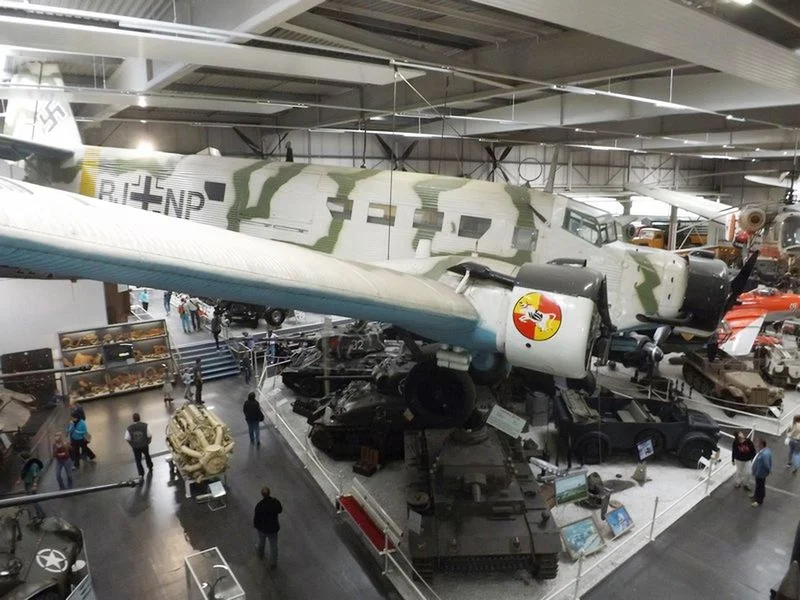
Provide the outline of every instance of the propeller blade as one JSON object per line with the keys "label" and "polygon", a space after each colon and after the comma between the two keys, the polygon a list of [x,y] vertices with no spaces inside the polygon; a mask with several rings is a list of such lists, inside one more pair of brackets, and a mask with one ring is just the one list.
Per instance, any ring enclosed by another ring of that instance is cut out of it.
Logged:
{"label": "propeller blade", "polygon": [[260,146],[257,144],[248,136],[237,127],[233,127],[234,133],[257,155],[263,157],[263,152]]}
{"label": "propeller blade", "polygon": [[756,262],[760,253],[757,250],[752,252],[745,263],[736,276],[731,282],[731,291],[725,306],[726,313],[734,306],[739,295],[745,291],[747,283],[755,268]]}
{"label": "propeller blade", "polygon": [[514,147],[510,146],[507,146],[500,155],[499,162],[503,161],[508,155],[512,149]]}
{"label": "propeller blade", "polygon": [[415,148],[418,143],[418,140],[414,140],[406,149],[402,154],[400,158],[400,162],[404,162],[410,155]]}
{"label": "propeller blade", "polygon": [[658,327],[653,337],[653,342],[658,346],[660,346],[662,342],[670,336],[672,332],[672,327],[665,325]]}
{"label": "propeller blade", "polygon": [[498,165],[500,174],[501,174],[504,179],[506,183],[509,183],[510,181],[509,177],[504,168],[502,165]]}
{"label": "propeller blade", "polygon": [[497,163],[497,160],[493,147],[489,146],[484,146],[484,148],[487,153],[490,157],[492,161],[493,165]]}
{"label": "propeller blade", "polygon": [[375,136],[383,149],[385,154],[386,158],[391,160],[394,162],[395,158],[394,153],[392,149],[388,144],[380,135],[376,134]]}

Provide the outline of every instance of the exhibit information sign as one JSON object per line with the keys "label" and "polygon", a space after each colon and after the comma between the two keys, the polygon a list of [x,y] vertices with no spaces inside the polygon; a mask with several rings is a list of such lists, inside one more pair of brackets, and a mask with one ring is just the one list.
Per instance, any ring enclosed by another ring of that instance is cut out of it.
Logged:
{"label": "exhibit information sign", "polygon": [[494,405],[490,413],[486,422],[490,425],[503,432],[515,439],[520,436],[526,423],[524,419],[503,408],[498,405]]}

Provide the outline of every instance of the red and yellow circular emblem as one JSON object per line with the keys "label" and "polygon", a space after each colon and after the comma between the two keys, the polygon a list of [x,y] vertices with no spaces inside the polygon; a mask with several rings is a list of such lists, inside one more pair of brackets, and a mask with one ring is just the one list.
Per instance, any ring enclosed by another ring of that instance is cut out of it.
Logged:
{"label": "red and yellow circular emblem", "polygon": [[513,310],[513,319],[516,329],[525,337],[537,341],[543,341],[552,338],[559,330],[562,318],[561,307],[553,300],[538,292],[532,292],[525,295],[518,300]]}

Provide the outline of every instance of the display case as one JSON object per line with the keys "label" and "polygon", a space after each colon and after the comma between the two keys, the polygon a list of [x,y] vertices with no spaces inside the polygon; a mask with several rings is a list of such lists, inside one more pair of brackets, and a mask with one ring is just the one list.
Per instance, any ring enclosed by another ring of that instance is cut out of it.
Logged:
{"label": "display case", "polygon": [[188,596],[189,600],[202,600],[213,598],[220,600],[244,600],[246,596],[244,590],[217,547],[213,547],[185,557],[184,562]]}
{"label": "display case", "polygon": [[66,388],[71,401],[79,401],[103,397],[163,385],[170,371],[171,358],[169,338],[165,322],[160,320],[118,324],[91,329],[59,333],[63,366],[91,366],[91,371],[65,374]]}

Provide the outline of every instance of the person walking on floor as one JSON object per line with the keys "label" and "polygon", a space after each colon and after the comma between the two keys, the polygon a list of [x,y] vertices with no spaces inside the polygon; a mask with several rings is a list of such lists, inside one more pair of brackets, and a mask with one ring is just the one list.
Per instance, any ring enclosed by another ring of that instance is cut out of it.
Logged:
{"label": "person walking on floor", "polygon": [[198,300],[190,297],[187,301],[187,306],[189,313],[191,321],[192,331],[198,331],[201,329],[199,317],[199,311]]}
{"label": "person walking on floor", "polygon": [[194,399],[196,404],[200,405],[204,404],[202,399],[203,379],[201,361],[200,357],[195,360],[195,365],[192,373],[195,391],[195,397]]}
{"label": "person walking on floor", "polygon": [[149,307],[149,293],[147,289],[141,289],[139,296],[140,303],[145,312],[147,312]]}
{"label": "person walking on floor", "polygon": [[219,344],[219,337],[222,330],[221,316],[219,313],[218,309],[214,309],[214,315],[211,321],[210,329],[215,341],[217,351],[221,350],[220,349]]}
{"label": "person walking on floor", "polygon": [[266,336],[267,364],[271,365],[275,362],[276,356],[277,345],[278,337],[273,329],[269,328],[267,331]]}
{"label": "person walking on floor", "polygon": [[169,316],[171,312],[171,303],[172,291],[164,291],[163,296],[163,304],[166,315]]}
{"label": "person walking on floor", "polygon": [[738,488],[744,485],[745,490],[751,491],[750,480],[751,476],[750,469],[750,461],[756,456],[756,450],[752,441],[745,436],[744,432],[740,430],[736,432],[732,445],[732,461],[736,469],[734,477],[734,487]]}
{"label": "person walking on floor", "polygon": [[171,405],[173,398],[173,387],[174,373],[170,371],[166,364],[161,364],[165,371],[163,387],[162,390],[165,404]]}
{"label": "person walking on floor", "polygon": [[[71,471],[72,463],[70,456],[70,448],[61,432],[55,432],[54,441],[52,447],[52,453],[55,463],[56,475],[56,479],[60,490],[69,489],[73,488],[73,480]],[[64,475],[66,475],[66,486],[64,482]]]}
{"label": "person walking on floor", "polygon": [[[41,475],[44,468],[43,462],[26,451],[20,455],[25,461],[21,470],[20,477],[24,487],[25,493],[31,495],[38,492]],[[46,515],[41,507],[38,503],[33,503],[34,510],[38,519],[44,519]]]}
{"label": "person walking on floor", "polygon": [[772,467],[772,452],[767,446],[766,442],[762,437],[757,440],[758,452],[753,460],[752,469],[752,473],[755,479],[755,491],[752,506],[759,506],[763,503],[765,495],[765,485],[767,476],[771,473]]}
{"label": "person walking on floor", "polygon": [[127,427],[125,434],[125,439],[129,444],[133,451],[135,462],[139,476],[144,478],[144,469],[142,465],[142,458],[144,458],[147,466],[148,472],[152,472],[153,466],[152,460],[149,453],[149,448],[152,438],[151,433],[149,432],[147,423],[141,421],[139,413],[133,413],[133,423]]}
{"label": "person walking on floor", "polygon": [[184,399],[189,402],[193,401],[192,387],[193,373],[192,369],[187,368],[182,371],[182,380],[185,388],[184,395]]}
{"label": "person walking on floor", "polygon": [[792,469],[792,473],[796,475],[799,465],[800,467],[800,415],[795,415],[791,426],[787,433],[786,437],[788,446],[787,467]]}
{"label": "person walking on floor", "polygon": [[192,333],[189,310],[188,310],[186,298],[182,297],[178,308],[178,312],[180,317],[183,330],[184,333]]}
{"label": "person walking on floor", "polygon": [[276,568],[278,557],[278,537],[279,525],[278,516],[282,511],[282,507],[281,502],[271,496],[270,488],[265,486],[261,491],[262,499],[257,503],[254,513],[253,526],[257,530],[258,538],[257,554],[259,558],[264,558],[265,552],[265,542],[269,539],[270,549],[270,568]]}
{"label": "person walking on floor", "polygon": [[[96,456],[89,446],[91,440],[91,436],[87,434],[85,437],[84,442],[80,450],[83,457],[88,460],[94,460]],[[82,406],[78,402],[72,406],[70,416],[75,415],[86,424],[86,415]]]}
{"label": "person walking on floor", "polygon": [[81,454],[88,460],[94,460],[95,456],[93,452],[88,448],[88,442],[91,438],[87,428],[85,420],[80,418],[77,414],[73,413],[71,417],[71,421],[67,428],[67,431],[71,449],[73,465],[73,470],[76,470],[80,465]]}
{"label": "person walking on floor", "polygon": [[260,425],[264,420],[264,415],[259,403],[256,399],[256,392],[250,392],[243,406],[243,411],[248,428],[250,444],[260,447]]}

